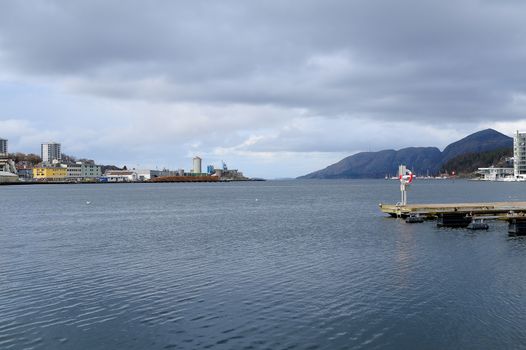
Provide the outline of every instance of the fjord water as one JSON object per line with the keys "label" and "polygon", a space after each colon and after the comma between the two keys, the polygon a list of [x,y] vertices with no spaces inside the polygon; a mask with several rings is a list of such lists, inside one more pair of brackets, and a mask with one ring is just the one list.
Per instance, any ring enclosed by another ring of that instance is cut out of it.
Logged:
{"label": "fjord water", "polygon": [[[377,203],[398,201],[398,182],[381,180],[344,180],[340,181],[280,181],[216,184],[150,184],[1,186],[0,265],[0,349],[367,349],[372,348],[469,349],[526,348],[526,239],[508,237],[505,223],[491,223],[489,231],[473,233],[463,229],[437,229],[434,222],[412,225],[381,215]],[[526,200],[526,184],[455,181],[416,181],[408,195],[411,202],[446,202]]]}

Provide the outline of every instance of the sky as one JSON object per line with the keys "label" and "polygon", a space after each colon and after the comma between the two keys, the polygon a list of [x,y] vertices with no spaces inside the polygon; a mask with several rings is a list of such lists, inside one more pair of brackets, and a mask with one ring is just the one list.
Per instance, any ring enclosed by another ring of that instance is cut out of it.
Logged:
{"label": "sky", "polygon": [[518,0],[323,0],[209,1],[65,0],[0,1],[0,137],[9,139],[9,152],[39,152],[41,141],[61,142],[64,153],[100,163],[140,168],[191,168],[191,157],[202,156],[204,165],[220,165],[222,160],[249,176],[271,178],[295,177],[318,170],[356,152],[419,146],[444,146],[473,132],[490,127],[510,135],[517,129],[526,130],[526,2]]}

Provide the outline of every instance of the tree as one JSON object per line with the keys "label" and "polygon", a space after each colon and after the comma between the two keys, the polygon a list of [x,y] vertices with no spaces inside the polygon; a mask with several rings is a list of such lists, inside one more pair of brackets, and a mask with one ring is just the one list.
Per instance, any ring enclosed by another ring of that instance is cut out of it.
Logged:
{"label": "tree", "polygon": [[27,154],[19,152],[15,153],[12,153],[8,155],[9,158],[13,160],[16,164],[21,163],[26,163],[27,165],[31,165],[33,166],[42,162],[42,160],[38,155],[34,154]]}

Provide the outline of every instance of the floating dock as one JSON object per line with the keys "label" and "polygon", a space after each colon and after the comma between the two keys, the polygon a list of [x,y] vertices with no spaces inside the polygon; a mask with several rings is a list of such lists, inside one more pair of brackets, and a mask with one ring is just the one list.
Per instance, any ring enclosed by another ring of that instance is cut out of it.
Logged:
{"label": "floating dock", "polygon": [[516,215],[526,214],[526,202],[489,202],[485,203],[457,203],[435,204],[414,204],[398,205],[379,204],[381,211],[394,217],[406,217],[413,213],[431,219],[436,219],[439,215],[450,214],[464,214],[472,216],[500,216],[505,217],[511,212]]}
{"label": "floating dock", "polygon": [[489,220],[507,220],[509,225],[508,229],[509,235],[526,235],[526,202],[489,202],[467,203],[420,204],[407,204],[407,187],[412,183],[413,175],[411,171],[407,169],[405,165],[399,165],[399,172],[401,201],[394,205],[380,203],[379,206],[381,211],[393,217],[409,218],[405,222],[410,223],[424,222],[422,219],[432,220],[437,219],[437,227],[448,227],[469,228],[474,230],[482,228],[487,229],[488,225],[476,225],[479,219],[481,224],[484,219]]}

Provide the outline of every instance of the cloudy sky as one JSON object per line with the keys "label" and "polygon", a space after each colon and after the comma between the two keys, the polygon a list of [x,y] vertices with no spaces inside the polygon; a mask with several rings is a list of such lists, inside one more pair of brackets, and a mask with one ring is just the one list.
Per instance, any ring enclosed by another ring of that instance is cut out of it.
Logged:
{"label": "cloudy sky", "polygon": [[200,155],[206,164],[220,165],[221,160],[251,176],[274,178],[297,176],[322,168],[346,156],[361,151],[429,145],[442,147],[472,132],[488,127],[510,134],[516,129],[526,129],[526,2],[518,0],[453,0],[449,1],[405,0],[301,0],[143,1],[129,0],[27,1],[7,0],[0,2],[0,137],[10,139],[10,151],[38,152],[41,141],[61,141],[64,153],[95,159],[99,163],[143,167],[191,168],[191,156]]}

